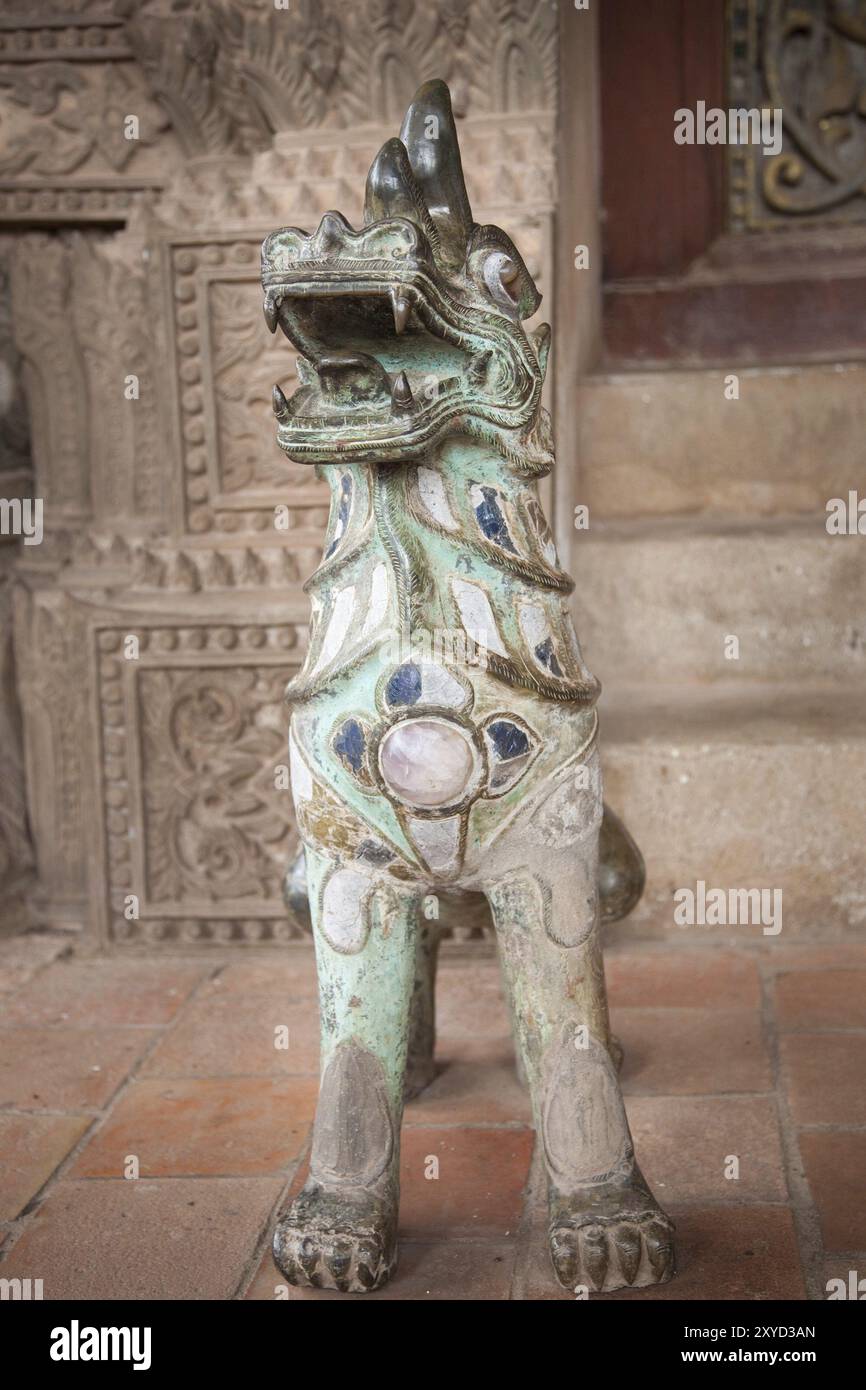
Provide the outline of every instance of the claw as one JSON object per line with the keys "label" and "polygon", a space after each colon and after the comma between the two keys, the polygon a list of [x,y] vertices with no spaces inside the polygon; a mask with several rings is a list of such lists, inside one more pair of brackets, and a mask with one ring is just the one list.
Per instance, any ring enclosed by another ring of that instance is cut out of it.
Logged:
{"label": "claw", "polygon": [[411,306],[409,302],[396,287],[392,287],[390,291],[390,297],[393,311],[395,331],[397,335],[401,335],[404,331],[409,317]]}
{"label": "claw", "polygon": [[563,1287],[573,1289],[577,1281],[578,1273],[578,1250],[576,1233],[566,1228],[560,1228],[551,1232],[550,1248],[556,1274]]}
{"label": "claw", "polygon": [[302,1241],[298,1254],[298,1258],[303,1271],[310,1283],[315,1285],[317,1281],[317,1270],[319,1255],[316,1245],[308,1237]]}
{"label": "claw", "polygon": [[333,1249],[326,1257],[326,1263],[337,1284],[338,1288],[345,1290],[352,1257],[352,1246],[347,1240],[335,1242]]}
{"label": "claw", "polygon": [[366,1240],[358,1242],[357,1253],[357,1280],[368,1290],[374,1288],[379,1281],[379,1276],[382,1252],[378,1242],[370,1240]]}
{"label": "claw", "polygon": [[579,1232],[581,1265],[592,1287],[597,1291],[602,1290],[606,1277],[609,1259],[607,1240],[602,1227],[592,1227]]}
{"label": "claw", "polygon": [[619,1257],[620,1265],[623,1276],[627,1284],[633,1284],[639,1270],[641,1254],[641,1240],[639,1230],[632,1228],[621,1228],[614,1231],[614,1241]]}
{"label": "claw", "polygon": [[646,1229],[645,1238],[648,1259],[651,1267],[658,1280],[662,1281],[673,1272],[674,1253],[671,1231],[660,1222]]}
{"label": "claw", "polygon": [[289,1245],[281,1237],[279,1230],[274,1234],[273,1249],[274,1262],[284,1275],[288,1282],[293,1285],[303,1285],[306,1281],[302,1272],[290,1251]]}

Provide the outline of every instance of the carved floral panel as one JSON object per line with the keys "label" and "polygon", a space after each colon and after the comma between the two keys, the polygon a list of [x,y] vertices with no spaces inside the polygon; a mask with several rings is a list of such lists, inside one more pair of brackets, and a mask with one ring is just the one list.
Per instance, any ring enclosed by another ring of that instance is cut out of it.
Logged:
{"label": "carved floral panel", "polygon": [[[102,629],[96,635],[102,755],[103,813],[102,836],[108,877],[107,938],[127,944],[286,940],[292,935],[281,896],[282,877],[297,848],[291,798],[285,774],[288,715],[282,698],[285,684],[297,664],[298,633],[290,625],[224,625]],[[128,656],[130,637],[138,641],[138,655]]]}
{"label": "carved floral panel", "polygon": [[862,223],[866,218],[866,3],[862,0],[732,0],[728,10],[729,107],[738,110],[782,110],[783,143],[778,153],[764,154],[759,144],[728,146],[729,221],[733,230],[767,229],[835,223]]}

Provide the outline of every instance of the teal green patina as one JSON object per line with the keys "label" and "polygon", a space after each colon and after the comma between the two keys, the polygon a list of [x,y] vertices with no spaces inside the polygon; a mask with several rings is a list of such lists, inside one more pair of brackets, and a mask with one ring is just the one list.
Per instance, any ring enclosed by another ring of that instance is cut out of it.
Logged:
{"label": "teal green patina", "polygon": [[551,1258],[561,1283],[603,1290],[666,1280],[673,1270],[671,1227],[639,1174],[619,1092],[597,933],[600,876],[612,916],[622,914],[640,891],[641,859],[625,829],[603,811],[596,737],[598,685],[583,661],[567,602],[573,583],[561,568],[539,500],[538,481],[554,464],[549,422],[540,402],[551,333],[545,325],[528,335],[522,323],[536,311],[540,297],[519,252],[505,232],[471,219],[447,87],[434,81],[419,89],[397,138],[384,144],[368,175],[363,226],[357,230],[332,211],[311,235],[291,227],[274,233],[263,246],[265,317],[300,353],[296,392],[273,391],[278,443],[291,458],[314,465],[332,489],[323,561],[307,585],[313,614],[307,660],[288,690],[292,781],[320,981],[322,1078],[309,1180],[278,1225],[274,1255],[290,1281],[346,1290],[374,1289],[390,1275],[396,1262],[399,1140],[403,1098],[431,1078],[433,1059],[433,975],[439,932],[420,912],[431,895],[484,895],[499,939],[519,1046],[549,1181]]}

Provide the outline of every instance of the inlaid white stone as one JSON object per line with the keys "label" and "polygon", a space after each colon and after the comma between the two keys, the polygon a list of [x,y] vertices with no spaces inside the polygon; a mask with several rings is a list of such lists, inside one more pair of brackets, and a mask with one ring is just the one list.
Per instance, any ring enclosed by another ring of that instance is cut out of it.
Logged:
{"label": "inlaid white stone", "polygon": [[444,707],[459,709],[468,703],[468,695],[462,684],[444,667],[434,662],[422,662],[420,666],[422,682],[422,699],[427,703]]}
{"label": "inlaid white stone", "polygon": [[334,601],[328,626],[324,636],[318,658],[313,669],[313,674],[330,664],[340,650],[347,633],[354,610],[355,602],[355,587],[351,585],[339,590]]}
{"label": "inlaid white stone", "polygon": [[376,630],[383,621],[387,613],[388,601],[388,588],[387,569],[385,563],[380,563],[374,569],[370,585],[370,593],[368,607],[361,634],[362,638],[366,638]]}
{"label": "inlaid white stone", "polygon": [[441,474],[437,471],[420,465],[417,470],[419,494],[422,504],[435,521],[448,530],[455,530],[459,526],[452,513]]}
{"label": "inlaid white stone", "polygon": [[382,775],[389,788],[402,800],[417,806],[432,807],[445,806],[459,801],[470,785],[475,768],[475,758],[470,740],[457,726],[431,719],[418,718],[395,725],[384,738],[380,747],[379,759]]}
{"label": "inlaid white stone", "polygon": [[299,750],[294,735],[290,732],[289,740],[290,772],[291,789],[296,809],[302,801],[311,799],[313,792],[313,782],[311,773]]}
{"label": "inlaid white stone", "polygon": [[533,648],[551,636],[550,628],[545,612],[539,604],[521,603],[519,607],[520,624],[524,635],[529,645]]}
{"label": "inlaid white stone", "polygon": [[342,868],[334,872],[325,885],[322,897],[321,929],[334,949],[349,953],[359,950],[364,945],[368,930],[366,903],[371,887],[370,878],[354,869]]}
{"label": "inlaid white stone", "polygon": [[435,820],[415,818],[408,818],[407,828],[410,837],[430,869],[441,872],[456,868],[460,844],[460,816],[453,816]]}
{"label": "inlaid white stone", "polygon": [[484,590],[478,585],[462,579],[452,578],[451,584],[465,630],[475,643],[479,646],[503,656],[508,655],[499,632],[488,596]]}

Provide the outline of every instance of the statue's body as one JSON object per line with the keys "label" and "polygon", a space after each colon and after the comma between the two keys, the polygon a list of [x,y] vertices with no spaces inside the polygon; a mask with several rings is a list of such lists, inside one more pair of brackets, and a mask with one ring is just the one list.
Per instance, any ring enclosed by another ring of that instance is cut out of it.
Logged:
{"label": "statue's body", "polygon": [[[277,1227],[274,1255],[290,1281],[346,1290],[372,1289],[386,1280],[396,1261],[399,1145],[403,1098],[432,1075],[432,983],[437,938],[419,910],[430,893],[484,893],[491,907],[550,1185],[550,1249],[561,1283],[601,1290],[663,1281],[673,1272],[671,1228],[637,1170],[612,1054],[599,941],[599,836],[603,808],[596,742],[596,683],[583,663],[566,602],[573,584],[561,569],[537,497],[537,481],[554,463],[546,418],[540,403],[549,339],[546,325],[529,338],[521,327],[540,299],[517,250],[500,229],[472,224],[447,89],[436,81],[419,90],[397,139],[386,142],[370,170],[362,230],[329,212],[313,236],[288,228],[269,237],[263,249],[265,314],[299,349],[301,387],[290,400],[275,390],[279,442],[290,457],[319,465],[333,492],[324,559],[309,585],[314,619],[305,667],[289,689],[291,771],[318,961],[322,1031],[322,1077],[309,1180]],[[614,818],[605,818],[621,857],[638,853]]]}

